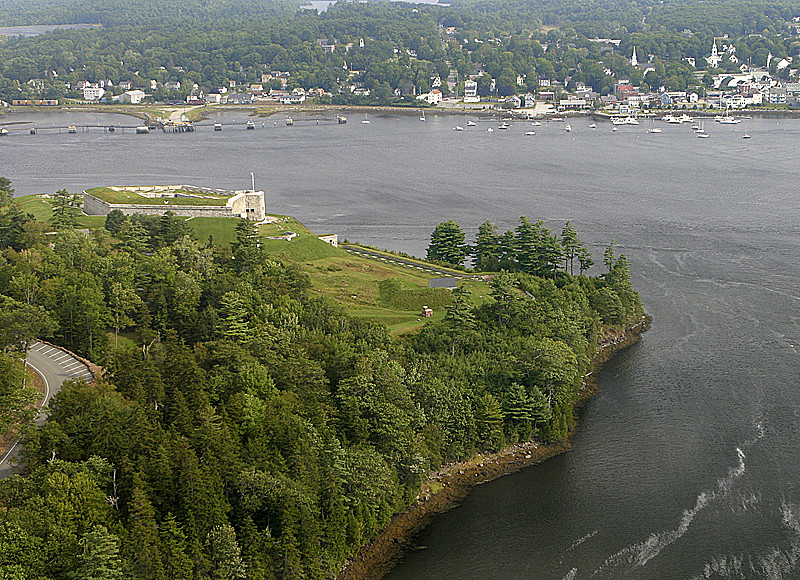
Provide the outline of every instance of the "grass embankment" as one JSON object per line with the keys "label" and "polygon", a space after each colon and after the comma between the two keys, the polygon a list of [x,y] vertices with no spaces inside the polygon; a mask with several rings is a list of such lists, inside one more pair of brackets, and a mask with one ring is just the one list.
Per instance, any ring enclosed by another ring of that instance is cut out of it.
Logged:
{"label": "grass embankment", "polygon": [[169,193],[175,193],[187,195],[191,195],[193,197],[167,197],[151,198],[140,195],[132,191],[125,191],[117,190],[106,187],[91,188],[86,191],[88,193],[102,200],[112,204],[130,204],[128,203],[151,205],[172,205],[191,206],[195,205],[208,206],[224,206],[227,202],[229,198],[225,196],[216,196],[204,194],[199,194],[195,192],[186,190],[177,190]]}
{"label": "grass embankment", "polygon": [[[301,233],[291,241],[279,240],[264,240],[261,245],[270,253],[296,263],[311,278],[312,292],[329,298],[343,306],[351,315],[384,323],[394,335],[413,331],[421,327],[427,319],[421,318],[421,308],[428,305],[434,311],[433,320],[441,320],[445,313],[444,307],[452,303],[452,296],[449,290],[438,288],[428,288],[428,282],[434,275],[420,271],[416,267],[384,262],[377,259],[349,253],[341,248],[336,248],[320,240],[312,234]],[[473,303],[479,304],[489,300],[489,286],[484,280],[465,280],[459,283],[470,291]]]}

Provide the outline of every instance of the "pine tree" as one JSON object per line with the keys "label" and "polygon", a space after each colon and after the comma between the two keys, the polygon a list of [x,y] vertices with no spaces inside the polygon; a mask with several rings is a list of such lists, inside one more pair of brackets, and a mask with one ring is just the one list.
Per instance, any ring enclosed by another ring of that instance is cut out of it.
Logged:
{"label": "pine tree", "polygon": [[212,580],[246,580],[247,576],[245,566],[233,527],[227,524],[213,528],[208,534],[206,544],[208,552],[212,565]]}
{"label": "pine tree", "polygon": [[456,266],[462,266],[467,254],[467,247],[464,242],[465,236],[459,225],[454,220],[448,220],[437,225],[432,234],[430,243],[427,252],[427,259],[442,262]]}
{"label": "pine tree", "polygon": [[161,580],[165,579],[159,552],[159,545],[158,528],[156,523],[154,510],[144,491],[142,479],[139,475],[134,475],[133,488],[128,508],[128,533],[125,552],[134,573],[143,580]]}
{"label": "pine tree", "polygon": [[159,527],[159,545],[162,565],[166,578],[170,580],[193,580],[193,565],[186,552],[187,548],[187,540],[182,528],[170,512]]}
{"label": "pine tree", "polygon": [[123,577],[122,561],[119,555],[118,538],[101,525],[96,525],[78,542],[83,551],[78,555],[79,567],[71,574],[75,580],[121,580]]}
{"label": "pine tree", "polygon": [[494,270],[498,268],[500,253],[500,237],[498,234],[496,226],[490,221],[485,221],[479,228],[476,238],[476,242],[474,248],[475,264],[475,268],[479,270]]}
{"label": "pine tree", "polygon": [[78,224],[78,218],[81,213],[81,196],[75,194],[71,194],[65,189],[59,189],[53,197],[53,215],[50,221],[52,227],[57,230],[75,228]]}

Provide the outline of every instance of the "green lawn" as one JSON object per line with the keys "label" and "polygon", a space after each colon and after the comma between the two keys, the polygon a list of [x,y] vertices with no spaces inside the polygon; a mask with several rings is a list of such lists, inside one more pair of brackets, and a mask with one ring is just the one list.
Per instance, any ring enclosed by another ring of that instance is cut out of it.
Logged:
{"label": "green lawn", "polygon": [[215,245],[225,245],[230,243],[235,240],[235,227],[238,220],[230,218],[196,217],[187,220],[187,222],[197,235],[199,240],[204,243],[212,236]]}
{"label": "green lawn", "polygon": [[16,198],[15,199],[23,211],[33,214],[36,220],[44,223],[49,221],[52,216],[52,207],[49,202],[35,195],[29,195]]}
{"label": "green lawn", "polygon": [[[309,275],[312,285],[311,293],[329,298],[343,306],[351,315],[384,323],[394,335],[412,332],[418,329],[428,320],[421,317],[421,306],[430,306],[434,312],[433,320],[441,320],[446,312],[445,307],[453,301],[449,290],[428,288],[428,282],[432,275],[415,269],[353,254],[333,247],[313,237],[301,235],[291,241],[268,240],[262,243],[270,252],[295,262]],[[473,303],[479,304],[489,301],[489,286],[484,280],[466,280],[459,283],[469,290]]]}
{"label": "green lawn", "polygon": [[[190,205],[223,206],[226,204],[229,198],[226,196],[217,196],[201,194],[203,198],[193,197],[157,198],[149,198],[130,191],[120,191],[105,187],[92,188],[87,190],[88,193],[102,200],[112,204],[126,204],[130,203],[137,204],[174,206],[179,205],[183,206]],[[183,190],[177,190],[177,193],[183,193],[197,195],[197,193]]]}

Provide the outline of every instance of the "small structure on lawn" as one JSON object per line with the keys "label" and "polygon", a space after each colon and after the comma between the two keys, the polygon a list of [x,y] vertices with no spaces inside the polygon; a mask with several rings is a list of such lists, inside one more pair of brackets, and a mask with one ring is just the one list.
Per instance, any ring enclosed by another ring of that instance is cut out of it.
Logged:
{"label": "small structure on lawn", "polygon": [[433,309],[427,306],[422,306],[421,316],[424,318],[432,317],[433,315]]}
{"label": "small structure on lawn", "polygon": [[428,288],[444,288],[450,290],[456,289],[458,286],[458,278],[431,278],[428,283]]}

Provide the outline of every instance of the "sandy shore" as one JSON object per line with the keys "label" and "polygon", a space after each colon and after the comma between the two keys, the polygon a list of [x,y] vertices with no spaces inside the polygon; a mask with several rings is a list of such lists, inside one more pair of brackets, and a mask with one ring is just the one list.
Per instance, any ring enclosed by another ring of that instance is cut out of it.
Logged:
{"label": "sandy shore", "polygon": [[[467,461],[449,465],[429,475],[414,503],[405,511],[397,515],[376,539],[362,547],[358,554],[346,564],[338,576],[337,580],[374,580],[383,577],[412,545],[413,536],[426,527],[436,515],[457,506],[468,494],[472,487],[538,463],[572,448],[571,438],[577,427],[577,419],[570,428],[570,434],[563,440],[549,445],[533,441],[508,446],[496,454],[479,455]],[[608,333],[600,343],[593,361],[593,370],[584,379],[576,408],[586,402],[598,389],[592,376],[617,352],[637,342],[641,334],[647,330],[651,321],[650,316],[645,316],[637,323],[620,332]]]}

